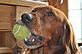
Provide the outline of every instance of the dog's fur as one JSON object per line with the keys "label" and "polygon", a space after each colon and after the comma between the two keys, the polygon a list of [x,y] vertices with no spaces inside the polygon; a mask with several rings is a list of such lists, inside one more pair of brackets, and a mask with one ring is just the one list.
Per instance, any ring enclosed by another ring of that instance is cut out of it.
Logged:
{"label": "dog's fur", "polygon": [[63,12],[58,9],[51,6],[46,6],[48,7],[38,7],[34,8],[32,12],[31,12],[33,19],[28,23],[25,24],[27,25],[29,30],[34,32],[38,35],[44,36],[45,37],[45,41],[43,42],[45,42],[44,47],[44,54],[80,54],[80,52],[77,44],[75,40],[74,32],[71,24],[69,20],[65,15]]}

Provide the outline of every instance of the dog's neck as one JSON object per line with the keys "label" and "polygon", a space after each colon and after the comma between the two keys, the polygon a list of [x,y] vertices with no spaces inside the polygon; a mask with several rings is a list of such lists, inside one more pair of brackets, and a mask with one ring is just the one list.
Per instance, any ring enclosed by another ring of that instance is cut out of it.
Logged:
{"label": "dog's neck", "polygon": [[[45,45],[44,52],[44,54],[64,54],[66,49],[63,47],[59,45],[49,46],[50,45]],[[47,47],[46,48],[46,46],[47,46]]]}

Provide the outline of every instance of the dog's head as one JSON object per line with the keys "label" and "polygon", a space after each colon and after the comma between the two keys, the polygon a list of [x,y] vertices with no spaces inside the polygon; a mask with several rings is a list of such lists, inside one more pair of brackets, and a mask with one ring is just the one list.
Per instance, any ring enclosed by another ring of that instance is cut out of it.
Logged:
{"label": "dog's head", "polygon": [[66,51],[68,47],[71,51],[73,51],[74,52],[78,50],[76,45],[77,45],[74,39],[74,36],[72,27],[69,21],[63,12],[59,10],[58,9],[51,6],[47,6],[45,7],[37,7],[33,9],[31,13],[27,14],[26,13],[21,16],[23,18],[21,19],[23,22],[28,28],[31,33],[29,38],[26,39],[25,37],[25,41],[24,41],[26,45],[30,48],[32,48],[32,46],[38,46],[39,48],[39,46],[47,44],[49,48],[56,48],[52,46],[58,46],[56,45],[61,46],[64,48],[65,48]]}

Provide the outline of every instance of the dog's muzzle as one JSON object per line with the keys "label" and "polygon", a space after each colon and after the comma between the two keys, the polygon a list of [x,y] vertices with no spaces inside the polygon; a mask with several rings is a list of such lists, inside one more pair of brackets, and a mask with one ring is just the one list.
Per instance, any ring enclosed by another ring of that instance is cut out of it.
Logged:
{"label": "dog's muzzle", "polygon": [[[27,48],[34,49],[44,45],[44,42],[45,38],[43,36],[39,35],[37,35],[31,31],[30,33],[31,33],[30,37],[24,39],[24,42]],[[32,14],[28,14],[24,13],[26,14],[22,14],[21,19],[22,17],[21,21],[27,26],[27,25],[30,26],[27,24],[31,23],[31,22],[33,18]]]}

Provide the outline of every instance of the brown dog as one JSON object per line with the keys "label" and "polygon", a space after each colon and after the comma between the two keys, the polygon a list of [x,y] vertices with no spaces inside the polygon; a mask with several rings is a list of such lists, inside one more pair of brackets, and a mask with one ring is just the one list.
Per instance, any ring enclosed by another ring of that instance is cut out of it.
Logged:
{"label": "brown dog", "polygon": [[[21,17],[23,18],[21,19],[22,21],[28,28],[31,33],[30,37],[24,40],[24,41],[28,48],[33,49],[35,49],[36,48],[44,45],[44,52],[41,54],[80,54],[80,52],[78,48],[78,46],[75,40],[73,29],[71,23],[70,24],[69,20],[62,11],[58,10],[58,9],[51,6],[46,6],[48,7],[38,7],[34,8],[30,14],[23,14]],[[32,54],[36,54],[35,53],[32,53]],[[38,54],[40,53],[36,53],[37,54]]]}

